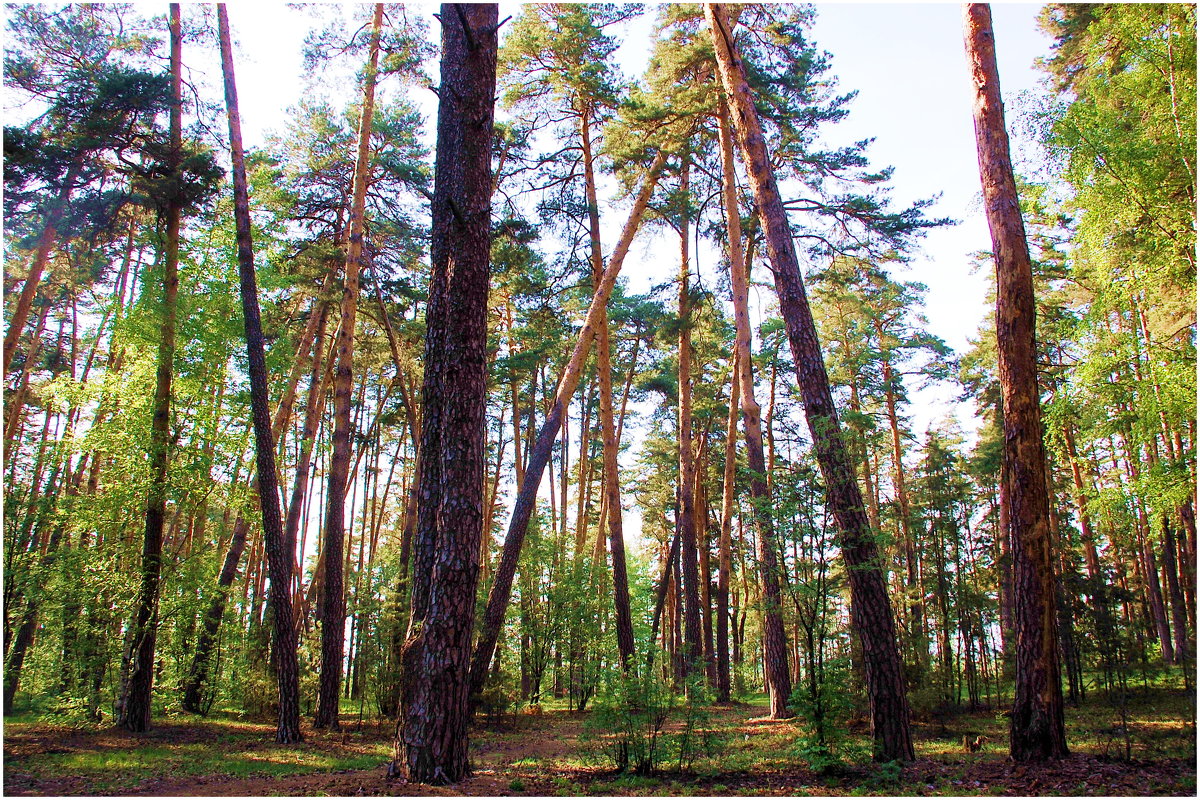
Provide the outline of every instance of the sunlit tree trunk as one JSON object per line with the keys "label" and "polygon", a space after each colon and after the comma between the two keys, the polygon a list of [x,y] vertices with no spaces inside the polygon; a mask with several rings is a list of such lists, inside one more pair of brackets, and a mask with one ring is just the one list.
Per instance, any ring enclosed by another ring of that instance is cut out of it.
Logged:
{"label": "sunlit tree trunk", "polygon": [[370,139],[374,110],[374,101],[383,13],[383,4],[375,4],[364,82],[363,101],[360,116],[342,299],[340,327],[337,338],[337,364],[334,379],[334,428],[324,531],[325,569],[322,599],[321,670],[315,727],[339,729],[338,704],[345,634],[345,604],[343,565],[345,500],[351,459],[351,398],[353,378],[354,333],[365,227],[365,199],[370,169]]}
{"label": "sunlit tree trunk", "polygon": [[861,493],[841,431],[801,275],[785,207],[780,197],[757,113],[725,9],[721,4],[705,4],[722,82],[732,110],[733,121],[765,233],[779,301],[795,364],[798,384],[827,493],[827,500],[841,533],[840,544],[850,583],[852,621],[862,643],[877,760],[910,760],[914,758],[910,726],[894,617],[878,556],[874,532],[870,529]]}
{"label": "sunlit tree trunk", "polygon": [[735,326],[735,368],[750,474],[750,493],[756,529],[757,558],[760,580],[764,588],[763,633],[766,662],[764,668],[769,688],[772,717],[787,718],[791,686],[786,657],[787,650],[786,635],[783,624],[776,543],[763,442],[761,410],[754,395],[754,380],[748,300],[749,284],[749,265],[742,250],[740,217],[736,193],[736,172],[734,160],[733,136],[726,97],[719,98],[718,126],[723,166],[723,197],[728,228],[728,241]]}
{"label": "sunlit tree trunk", "polygon": [[534,507],[537,492],[553,449],[554,442],[562,428],[565,409],[578,386],[584,365],[601,317],[660,175],[666,156],[660,153],[649,168],[621,235],[597,287],[571,357],[559,382],[551,407],[529,454],[524,479],[517,496],[488,599],[471,664],[472,696],[477,695],[482,688],[508,604],[521,548]]}
{"label": "sunlit tree trunk", "polygon": [[1014,564],[1013,587],[1016,634],[1016,687],[1010,726],[1010,752],[1015,761],[1058,759],[1067,755],[1055,612],[1055,585],[1036,359],[1034,290],[1031,265],[1010,158],[997,70],[990,9],[986,3],[964,5],[967,53],[974,91],[974,116],[980,172],[997,274],[996,326],[1008,477],[1009,520]]}

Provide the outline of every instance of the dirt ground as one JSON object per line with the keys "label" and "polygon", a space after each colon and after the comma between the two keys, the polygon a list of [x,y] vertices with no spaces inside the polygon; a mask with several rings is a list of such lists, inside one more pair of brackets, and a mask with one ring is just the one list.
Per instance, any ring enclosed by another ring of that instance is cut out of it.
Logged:
{"label": "dirt ground", "polygon": [[[258,796],[470,795],[474,796],[551,795],[741,795],[772,796],[868,794],[901,795],[1195,795],[1195,758],[1161,757],[1123,761],[1080,749],[1069,759],[1050,766],[1020,766],[1007,761],[998,745],[991,753],[930,755],[929,740],[947,733],[917,729],[916,737],[928,741],[917,761],[886,774],[876,765],[851,767],[833,775],[816,775],[779,751],[739,771],[705,770],[640,779],[620,778],[594,759],[579,756],[595,746],[582,738],[583,715],[551,711],[539,716],[516,716],[497,726],[477,726],[472,733],[473,776],[451,787],[432,787],[385,779],[392,732],[383,723],[337,733],[307,730],[303,746],[287,748],[271,743],[271,725],[194,719],[159,724],[149,733],[135,736],[115,729],[83,730],[38,723],[6,726],[4,739],[5,795]],[[764,707],[734,706],[713,711],[713,723],[726,731],[730,749],[767,741],[763,751],[777,750],[797,732],[792,724],[763,720]],[[294,775],[299,755],[336,767]],[[212,761],[169,762],[171,754],[184,752]],[[238,764],[249,764],[249,774],[228,774]],[[268,766],[274,774],[255,774],[254,763]],[[358,768],[335,768],[349,762]]]}

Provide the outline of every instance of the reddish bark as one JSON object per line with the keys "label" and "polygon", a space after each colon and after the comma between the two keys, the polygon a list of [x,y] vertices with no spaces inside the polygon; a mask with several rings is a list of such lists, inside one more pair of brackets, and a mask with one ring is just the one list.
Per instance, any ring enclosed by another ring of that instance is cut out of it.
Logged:
{"label": "reddish bark", "polygon": [[1068,753],[1065,735],[1055,604],[1055,585],[1042,426],[1040,413],[1035,334],[1035,300],[1031,264],[1009,152],[996,61],[990,9],[987,4],[964,5],[966,49],[974,88],[974,121],[985,207],[991,236],[997,277],[996,327],[1003,406],[1008,513],[1014,565],[1013,586],[1016,637],[1016,687],[1010,726],[1010,752],[1015,761],[1033,761],[1064,758]]}

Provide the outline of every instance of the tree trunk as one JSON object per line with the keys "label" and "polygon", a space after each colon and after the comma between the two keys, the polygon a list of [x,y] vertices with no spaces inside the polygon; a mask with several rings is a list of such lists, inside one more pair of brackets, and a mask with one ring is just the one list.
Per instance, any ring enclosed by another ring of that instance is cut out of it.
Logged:
{"label": "tree trunk", "polygon": [[679,318],[678,351],[678,421],[677,434],[679,477],[682,595],[684,610],[684,671],[689,676],[698,670],[701,651],[700,609],[696,530],[695,483],[695,454],[693,444],[691,382],[691,325],[689,273],[690,269],[688,246],[689,224],[686,205],[689,201],[689,157],[685,152],[681,169],[680,186],[684,207],[680,223],[681,261],[679,276],[678,310]]}
{"label": "tree trunk", "polygon": [[842,535],[840,543],[851,586],[852,622],[862,641],[875,743],[875,758],[883,760],[913,760],[914,754],[894,617],[879,562],[874,534],[866,517],[862,496],[840,429],[785,210],[770,163],[763,134],[740,57],[736,53],[725,9],[719,4],[705,4],[724,88],[736,111],[733,118],[767,240],[780,307],[791,346],[806,415],[827,491],[827,499]]}
{"label": "tree trunk", "polygon": [[482,687],[499,632],[502,627],[521,548],[534,507],[537,491],[563,421],[564,409],[578,386],[584,364],[601,317],[660,175],[666,156],[660,153],[649,168],[616,247],[597,286],[573,353],[561,378],[551,407],[529,454],[525,475],[513,507],[512,516],[502,549],[471,664],[471,695],[477,696]]}
{"label": "tree trunk", "polygon": [[[728,702],[731,695],[729,633],[730,583],[732,562],[731,557],[731,537],[735,498],[735,482],[737,423],[739,411],[739,367],[740,355],[735,346],[732,356],[732,368],[730,382],[729,413],[727,422],[724,463],[721,525],[718,548],[718,569],[716,643],[717,671],[716,696],[717,702]],[[726,135],[722,140],[722,148],[727,140]]]}
{"label": "tree trunk", "polygon": [[1016,678],[1014,704],[1010,724],[1010,754],[1019,762],[1064,758],[1067,754],[1055,612],[1055,586],[1036,359],[1034,290],[1031,265],[1011,163],[997,71],[990,8],[986,3],[965,5],[966,47],[975,91],[974,116],[981,179],[997,274],[996,324],[1008,478],[1009,521],[1014,560],[1013,587],[1016,634]]}
{"label": "tree trunk", "polygon": [[278,685],[279,711],[276,741],[282,744],[302,741],[299,723],[299,669],[297,657],[297,637],[292,614],[291,571],[294,554],[288,550],[282,524],[275,456],[275,446],[268,404],[268,372],[265,358],[263,333],[256,286],[248,192],[228,21],[225,7],[222,3],[218,9],[224,83],[229,122],[235,202],[234,206],[241,295],[245,323],[252,415],[256,448],[257,481],[270,580],[270,602],[274,617],[274,661]]}
{"label": "tree trunk", "polygon": [[750,324],[748,306],[749,264],[744,258],[741,241],[741,225],[737,200],[733,142],[727,99],[723,94],[719,98],[718,131],[721,142],[724,182],[723,194],[728,228],[728,239],[735,324],[735,366],[750,473],[751,501],[756,528],[757,560],[764,594],[763,625],[764,651],[767,657],[764,669],[768,684],[772,716],[778,719],[789,717],[788,705],[791,692],[791,683],[786,659],[787,647],[780,599],[779,572],[775,555],[777,550],[764,450],[760,407],[755,398]]}
{"label": "tree trunk", "polygon": [[353,386],[353,350],[359,279],[363,256],[365,198],[370,170],[370,139],[384,5],[375,3],[364,82],[363,102],[360,116],[341,310],[341,321],[337,339],[337,364],[334,381],[334,417],[333,448],[329,473],[324,537],[325,565],[322,601],[321,669],[315,727],[339,730],[338,706],[345,633],[345,602],[343,564],[345,529],[345,503],[351,459],[351,397]]}
{"label": "tree trunk", "polygon": [[401,771],[410,782],[455,783],[470,774],[467,729],[470,717],[468,660],[473,629],[482,532],[486,431],[487,300],[490,274],[491,156],[497,53],[498,5],[442,4],[442,52],[431,244],[432,277],[428,310],[423,394],[422,467],[414,561],[412,612],[403,658],[402,722],[398,728],[391,774]]}
{"label": "tree trunk", "polygon": [[[177,202],[169,202],[166,213],[166,237],[163,264],[163,313],[157,362],[156,387],[149,454],[150,482],[147,499],[142,557],[142,575],[130,639],[133,650],[130,655],[130,670],[119,705],[118,725],[132,732],[143,732],[149,729],[151,720],[151,700],[165,511],[168,488],[167,469],[171,446],[170,411],[177,310],[179,241],[181,209]],[[171,67],[170,156],[172,174],[179,175],[182,148],[182,94],[181,63],[182,35],[179,3],[170,5],[170,61]]]}
{"label": "tree trunk", "polygon": [[[623,531],[623,519],[618,464],[620,441],[614,422],[611,352],[607,315],[603,313],[597,325],[597,368],[599,375],[600,411],[604,464],[603,487],[606,504],[612,572],[615,632],[622,669],[627,671],[632,664],[635,648]],[[581,140],[583,151],[585,189],[588,211],[593,288],[599,286],[604,270],[600,236],[600,228],[589,117],[585,114],[581,120]]]}

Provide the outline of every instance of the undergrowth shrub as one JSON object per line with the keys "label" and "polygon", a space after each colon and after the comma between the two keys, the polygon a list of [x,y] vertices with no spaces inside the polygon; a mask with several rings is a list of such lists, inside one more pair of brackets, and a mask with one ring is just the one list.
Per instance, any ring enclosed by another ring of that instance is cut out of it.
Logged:
{"label": "undergrowth shrub", "polygon": [[722,738],[710,728],[709,706],[712,698],[699,674],[689,680],[683,698],[678,696],[671,685],[656,675],[639,677],[616,675],[601,686],[595,700],[593,712],[584,725],[584,740],[599,743],[599,754],[618,772],[648,776],[669,765],[677,772],[689,771],[698,758],[712,756]]}
{"label": "undergrowth shrub", "polygon": [[851,736],[848,721],[855,709],[855,704],[850,661],[847,656],[837,656],[826,660],[794,687],[791,697],[791,704],[804,731],[795,743],[795,754],[813,771],[824,774],[831,773],[847,763],[869,759],[871,753]]}

